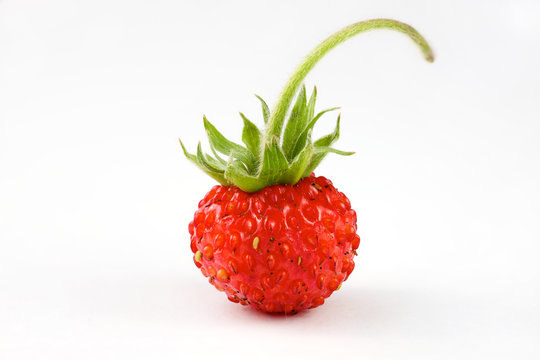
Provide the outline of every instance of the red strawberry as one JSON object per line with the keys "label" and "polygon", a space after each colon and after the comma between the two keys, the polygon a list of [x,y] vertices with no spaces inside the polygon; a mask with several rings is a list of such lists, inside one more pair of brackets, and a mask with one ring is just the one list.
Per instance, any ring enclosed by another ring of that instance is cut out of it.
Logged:
{"label": "red strawberry", "polygon": [[190,227],[192,250],[195,254],[195,263],[218,290],[225,291],[231,301],[250,305],[257,309],[269,312],[293,312],[318,306],[347,279],[354,268],[353,257],[361,239],[356,234],[356,214],[346,196],[335,189],[331,182],[323,177],[308,176],[295,185],[273,185],[251,195],[235,187],[215,186],[199,204],[199,208]]}
{"label": "red strawberry", "polygon": [[[242,136],[245,147],[228,140],[204,117],[204,124],[214,157],[203,153],[199,143],[196,156],[188,153],[181,142],[184,153],[191,161],[221,184],[211,189],[200,203],[189,229],[195,264],[217,289],[225,292],[230,300],[270,313],[292,313],[319,306],[348,278],[355,266],[353,258],[361,240],[356,233],[356,214],[346,196],[340,192],[325,177],[315,177],[312,172],[329,152],[345,155],[353,154],[329,147],[339,138],[340,116],[333,132],[315,141],[311,139],[312,129],[319,118],[330,109],[314,114],[316,88],[308,101],[304,87],[298,90],[305,76],[326,53],[341,42],[363,31],[378,28],[387,28],[405,33],[419,45],[428,61],[433,61],[431,50],[423,37],[410,26],[393,20],[375,19],[350,25],[328,38],[309,54],[288,82],[272,113],[261,97],[265,127],[263,132],[242,114],[244,125]],[[218,152],[228,156],[227,162],[219,156]],[[296,95],[295,105],[289,110]]]}

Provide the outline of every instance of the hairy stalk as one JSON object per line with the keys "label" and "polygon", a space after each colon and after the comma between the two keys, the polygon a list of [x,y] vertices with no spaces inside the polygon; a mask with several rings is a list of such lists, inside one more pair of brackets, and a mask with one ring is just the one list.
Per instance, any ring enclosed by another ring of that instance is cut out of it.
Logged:
{"label": "hairy stalk", "polygon": [[362,32],[375,29],[385,29],[394,30],[406,34],[419,46],[427,61],[433,62],[434,58],[431,48],[426,41],[413,27],[395,20],[385,19],[374,19],[356,23],[348,26],[337,32],[329,37],[308,54],[304,60],[297,68],[284,87],[270,117],[265,129],[263,146],[274,137],[280,139],[285,118],[293,100],[302,82],[306,76],[323,56],[336,46],[348,39]]}

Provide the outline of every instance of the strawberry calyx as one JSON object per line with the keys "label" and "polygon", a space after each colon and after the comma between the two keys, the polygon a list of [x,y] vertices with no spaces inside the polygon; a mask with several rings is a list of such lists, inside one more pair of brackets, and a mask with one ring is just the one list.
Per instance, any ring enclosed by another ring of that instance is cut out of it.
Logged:
{"label": "strawberry calyx", "polygon": [[[254,192],[275,184],[295,184],[304,177],[309,176],[329,152],[342,155],[354,154],[336,149],[330,146],[339,138],[340,126],[340,115],[338,115],[336,126],[333,132],[313,141],[311,135],[314,126],[321,116],[339,108],[331,108],[315,114],[315,105],[318,89],[313,89],[311,96],[307,97],[305,87],[302,83],[304,79],[322,57],[336,46],[359,33],[375,29],[388,29],[406,34],[419,46],[426,60],[432,62],[434,58],[431,48],[424,38],[411,26],[394,20],[386,19],[373,19],[352,24],[331,35],[310,52],[289,79],[272,111],[261,97],[257,96],[261,103],[265,127],[263,131],[240,112],[244,124],[242,135],[244,146],[230,141],[224,136],[203,116],[203,121],[213,156],[203,153],[200,142],[195,155],[189,153],[179,138],[185,156],[207,174],[224,186],[235,186],[246,192]],[[219,152],[228,158],[224,160],[219,154]]]}

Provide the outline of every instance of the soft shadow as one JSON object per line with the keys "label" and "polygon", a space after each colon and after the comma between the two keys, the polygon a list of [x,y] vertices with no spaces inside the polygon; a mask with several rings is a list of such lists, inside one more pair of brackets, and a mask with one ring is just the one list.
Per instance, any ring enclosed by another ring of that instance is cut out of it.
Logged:
{"label": "soft shadow", "polygon": [[266,314],[251,308],[238,306],[229,309],[228,316],[235,319],[250,323],[261,323],[266,325],[279,327],[285,324],[289,327],[298,327],[304,333],[320,333],[321,327],[329,330],[335,335],[350,332],[353,327],[356,332],[369,332],[377,329],[395,325],[406,320],[408,315],[415,306],[412,298],[404,291],[354,287],[340,290],[327,299],[325,304],[317,308],[303,311],[293,315],[281,315]]}
{"label": "soft shadow", "polygon": [[401,291],[347,286],[333,294],[323,306],[291,315],[273,315],[263,313],[249,307],[229,302],[223,293],[219,293],[203,279],[186,278],[175,276],[149,276],[119,275],[115,277],[80,279],[70,287],[67,295],[73,310],[81,315],[104,320],[113,318],[117,321],[151,323],[158,326],[200,326],[209,325],[226,327],[232,323],[250,326],[262,326],[299,328],[303,333],[320,332],[321,327],[330,330],[334,334],[348,332],[353,328],[357,331],[369,331],[405,319],[413,301],[409,295]]}

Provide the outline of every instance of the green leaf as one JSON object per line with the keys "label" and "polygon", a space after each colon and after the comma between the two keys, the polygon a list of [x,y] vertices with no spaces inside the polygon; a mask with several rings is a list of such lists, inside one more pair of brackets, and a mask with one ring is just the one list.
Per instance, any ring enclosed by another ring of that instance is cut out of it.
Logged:
{"label": "green leaf", "polygon": [[193,155],[188,152],[182,142],[180,138],[178,139],[184,154],[188,159],[197,164],[197,161],[196,156]]}
{"label": "green leaf", "polygon": [[295,158],[292,162],[287,170],[279,179],[279,183],[295,184],[303,177],[307,167],[309,165],[314,149],[313,145],[311,142],[311,130],[309,130],[307,134],[307,143],[299,154]]}
{"label": "green leaf", "polygon": [[315,150],[312,156],[311,160],[304,173],[304,176],[308,176],[321,162],[326,156],[330,152],[342,155],[351,155],[355,152],[346,152],[331,148],[330,145],[336,141],[339,137],[340,131],[340,114],[337,120],[336,126],[333,132],[327,135],[322,137],[316,141],[314,143]]}
{"label": "green leaf", "polygon": [[330,153],[334,153],[339,155],[348,156],[353,155],[356,153],[354,152],[350,152],[344,151],[329,147],[315,147],[315,149],[314,153],[316,154],[320,154],[324,153],[325,154]]}
{"label": "green leaf", "polygon": [[208,121],[206,117],[203,117],[204,124],[209,140],[210,144],[218,151],[225,155],[229,156],[233,152],[237,154],[238,159],[245,163],[248,168],[253,169],[255,168],[256,162],[252,155],[248,152],[246,148],[227,139]]}
{"label": "green leaf", "polygon": [[225,169],[225,167],[217,161],[211,157],[207,157],[202,151],[201,143],[199,141],[197,148],[197,160],[200,164],[206,168],[211,171],[220,173],[224,173]]}
{"label": "green leaf", "polygon": [[261,148],[262,134],[257,126],[244,116],[241,112],[240,114],[244,122],[244,126],[242,134],[242,140],[248,149],[256,159],[257,157],[258,159]]}
{"label": "green leaf", "polygon": [[264,188],[267,184],[260,179],[247,173],[241,162],[235,160],[234,154],[233,153],[229,160],[225,173],[225,177],[228,181],[244,191],[252,193]]}
{"label": "green leaf", "polygon": [[317,90],[316,86],[314,86],[313,91],[308,103],[307,108],[306,120],[309,121],[313,118],[316,100],[317,94]]}
{"label": "green leaf", "polygon": [[280,147],[276,136],[272,137],[270,142],[265,145],[262,164],[261,169],[259,174],[259,178],[268,183],[274,183],[287,169],[289,165],[287,160]]}
{"label": "green leaf", "polygon": [[255,94],[255,96],[259,99],[261,103],[263,116],[264,121],[265,125],[268,121],[270,116],[270,111],[268,106],[264,100],[259,96]]}
{"label": "green leaf", "polygon": [[179,138],[179,141],[185,156],[200,169],[204,172],[222,185],[226,186],[230,185],[223,175],[223,173],[213,171],[207,168],[200,163],[199,162],[196,156],[189,153],[185,148],[181,140]]}
{"label": "green leaf", "polygon": [[306,143],[307,135],[310,130],[314,128],[314,126],[321,116],[326,113],[334,110],[339,109],[339,107],[335,107],[333,108],[327,109],[320,112],[310,121],[304,130],[297,139],[292,155],[295,156],[303,149]]}
{"label": "green leaf", "polygon": [[340,118],[341,114],[339,114],[337,120],[336,126],[333,132],[320,138],[316,141],[314,143],[315,147],[320,146],[329,146],[333,143],[339,138],[340,132]]}
{"label": "green leaf", "polygon": [[240,153],[246,150],[242,146],[231,141],[226,138],[209,122],[205,116],[203,118],[205,130],[206,130],[210,142],[215,149],[225,155],[230,156],[231,152],[235,151]]}
{"label": "green leaf", "polygon": [[226,161],[220,157],[213,145],[211,143],[210,146],[211,150],[215,157],[221,164],[226,165],[227,163],[227,161]]}
{"label": "green leaf", "polygon": [[289,160],[294,158],[293,151],[298,138],[305,127],[308,121],[307,117],[306,96],[305,86],[303,86],[297,97],[296,102],[291,112],[284,131],[282,145],[283,151]]}

